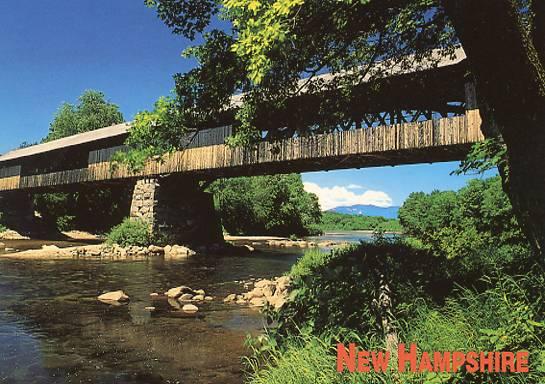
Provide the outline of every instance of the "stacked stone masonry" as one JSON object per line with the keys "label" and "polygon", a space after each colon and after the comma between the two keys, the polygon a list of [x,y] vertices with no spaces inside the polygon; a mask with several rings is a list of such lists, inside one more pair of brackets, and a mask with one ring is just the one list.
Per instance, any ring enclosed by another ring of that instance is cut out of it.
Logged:
{"label": "stacked stone masonry", "polygon": [[138,181],[134,188],[130,214],[131,218],[143,219],[151,225],[153,232],[179,244],[198,245],[214,243],[219,243],[223,241],[220,222],[215,212],[212,195],[201,190],[198,181],[191,178],[176,176],[169,176],[157,179],[143,179]]}

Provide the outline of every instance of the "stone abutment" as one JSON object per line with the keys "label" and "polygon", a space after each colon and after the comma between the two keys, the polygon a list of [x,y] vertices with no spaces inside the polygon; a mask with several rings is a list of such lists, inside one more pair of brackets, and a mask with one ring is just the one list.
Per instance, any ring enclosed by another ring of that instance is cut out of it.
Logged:
{"label": "stone abutment", "polygon": [[130,217],[134,219],[141,219],[149,223],[154,234],[164,238],[168,241],[186,245],[202,245],[214,243],[222,243],[223,239],[220,221],[215,212],[212,194],[205,192],[201,189],[197,180],[187,177],[173,176],[141,179],[135,185],[132,198]]}

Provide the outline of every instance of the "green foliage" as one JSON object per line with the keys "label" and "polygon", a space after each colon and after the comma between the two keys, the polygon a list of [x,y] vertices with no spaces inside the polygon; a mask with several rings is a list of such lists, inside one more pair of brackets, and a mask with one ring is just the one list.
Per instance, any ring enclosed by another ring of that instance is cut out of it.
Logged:
{"label": "green foliage", "polygon": [[[44,193],[34,195],[34,207],[41,215],[45,225],[49,228],[64,231],[77,228],[95,231],[100,231],[110,228],[114,223],[118,223],[124,215],[126,194],[125,188],[116,188],[100,190],[82,187],[77,193]],[[42,140],[45,142],[84,132],[101,128],[123,122],[123,118],[118,106],[107,101],[103,93],[97,91],[89,90],[80,95],[78,104],[74,105],[66,103],[61,106],[50,126],[49,134]]]}
{"label": "green foliage", "polygon": [[341,231],[364,230],[380,230],[388,232],[401,232],[402,228],[398,220],[394,219],[388,219],[378,216],[351,215],[334,212],[324,212],[322,215],[322,223],[320,227],[322,231]]}
{"label": "green foliage", "polygon": [[250,372],[249,383],[257,384],[291,383],[295,384],[316,383],[396,383],[403,382],[421,384],[444,383],[466,383],[470,384],[491,383],[537,383],[545,380],[545,345],[545,324],[543,320],[544,305],[543,300],[535,300],[545,288],[542,271],[532,276],[503,276],[485,280],[488,288],[481,293],[471,289],[459,289],[443,304],[437,305],[421,300],[416,300],[406,309],[410,314],[405,321],[398,322],[397,329],[401,342],[417,344],[420,351],[513,351],[526,350],[530,352],[530,372],[524,374],[504,373],[480,373],[470,374],[463,371],[455,373],[398,373],[393,359],[387,373],[337,373],[336,368],[336,354],[334,348],[337,342],[356,342],[362,350],[384,350],[384,341],[373,335],[347,331],[341,334],[328,332],[318,335],[301,332],[285,337],[280,345],[267,336],[262,338],[259,347],[253,346],[254,356],[247,361]]}
{"label": "green foliage", "polygon": [[102,92],[91,90],[86,90],[79,98],[79,102],[75,105],[67,103],[62,105],[56,114],[52,123],[51,123],[48,135],[42,140],[46,142],[58,139],[68,136],[109,126],[123,122],[123,117],[118,106],[105,100],[105,96]]}
{"label": "green foliage", "polygon": [[[336,368],[336,356],[335,345],[339,340],[332,336],[317,336],[305,334],[289,337],[282,348],[274,347],[268,347],[265,352],[253,349],[261,358],[252,358],[246,359],[246,364],[250,372],[248,382],[252,384],[322,384],[397,383],[383,374],[367,373],[337,373]],[[351,342],[357,342],[361,345],[369,346],[371,350],[383,350],[382,344],[376,340],[363,339],[352,333],[347,339]]]}
{"label": "green foliage", "polygon": [[150,246],[153,242],[153,238],[149,224],[141,220],[126,218],[122,223],[112,228],[107,236],[107,242],[110,244],[116,244],[123,247],[132,246]]}
{"label": "green foliage", "polygon": [[[530,352],[530,371],[526,374],[502,373],[498,374],[480,373],[471,374],[463,372],[455,374],[442,374],[442,382],[484,383],[489,382],[516,383],[533,383],[542,382],[545,378],[543,354],[545,350],[545,324],[543,320],[543,299],[535,300],[537,292],[543,291],[543,271],[537,271],[536,275],[511,277],[506,275],[485,280],[488,288],[480,293],[470,289],[460,289],[441,306],[434,306],[418,300],[412,308],[413,318],[401,327],[400,333],[405,342],[417,342],[421,350],[435,351],[448,350],[475,351],[516,351],[525,350]],[[438,379],[439,374],[428,374],[411,378],[416,382],[431,383]]]}
{"label": "green foliage", "polygon": [[186,138],[187,129],[183,123],[180,111],[177,107],[174,99],[163,97],[156,102],[153,111],[143,111],[137,114],[131,125],[126,143],[131,149],[127,152],[117,152],[114,157],[113,161],[127,164],[132,171],[136,171],[142,168],[148,159],[154,157],[159,157],[167,152],[171,152],[183,146],[185,142]]}
{"label": "green foliage", "polygon": [[499,168],[507,169],[507,149],[501,138],[488,138],[477,143],[473,144],[471,150],[466,157],[461,163],[459,169],[458,169],[452,173],[459,175],[472,172],[476,172],[481,174],[488,170]]}
{"label": "green foliage", "polygon": [[[300,331],[319,335],[325,332],[342,332],[346,330],[356,331],[362,334],[381,334],[381,328],[379,319],[380,309],[375,303],[378,298],[378,289],[385,277],[390,283],[390,288],[399,300],[406,298],[412,298],[425,292],[431,298],[442,299],[452,288],[454,280],[446,277],[444,272],[447,268],[446,261],[432,256],[423,251],[417,251],[406,245],[400,239],[384,240],[379,243],[365,243],[331,251],[327,253],[317,250],[310,250],[294,265],[290,273],[293,279],[290,300],[278,313],[270,312],[270,319],[278,324],[276,331],[281,336],[296,334]],[[395,314],[402,318],[404,309],[400,306]]]}
{"label": "green foliage", "polygon": [[[250,360],[251,382],[260,384],[282,382],[298,383],[315,382],[321,383],[376,382],[392,383],[405,382],[428,384],[461,382],[468,383],[500,382],[505,383],[536,383],[545,380],[545,332],[543,291],[545,287],[545,273],[524,243],[497,177],[485,180],[474,180],[458,192],[440,192],[412,194],[400,211],[401,222],[412,237],[391,240],[380,238],[372,243],[364,243],[327,253],[316,250],[308,251],[290,270],[292,281],[290,299],[278,312],[268,310],[268,319],[274,326]],[[384,332],[381,321],[386,316],[390,320],[401,342],[416,343],[421,351],[465,351],[530,350],[530,374],[447,373],[400,374],[393,370],[379,376],[350,374],[338,374],[328,367],[314,371],[296,366],[310,360],[328,362],[334,367],[334,352],[330,349],[336,340],[356,341],[363,349],[374,350],[384,346]],[[378,304],[386,286],[392,301],[387,312]]]}
{"label": "green foliage", "polygon": [[266,234],[284,236],[296,235],[301,236],[319,233],[318,226],[321,214],[317,197],[304,190],[300,174],[248,177],[220,180],[213,183],[209,188],[214,194],[216,206],[225,229],[232,234],[261,235]]}
{"label": "green foliage", "polygon": [[71,213],[74,209],[75,198],[76,194],[60,193],[42,193],[33,195],[33,201],[35,210],[39,212],[45,225],[49,228],[54,228],[60,231],[64,231],[74,229],[73,225],[74,217]]}
{"label": "green foliage", "polygon": [[[300,77],[302,73],[313,76],[325,71],[344,74],[329,82],[317,81],[307,83],[304,90],[310,93],[329,92],[332,97],[309,108],[303,106],[304,113],[297,116],[299,132],[331,129],[353,120],[349,106],[357,95],[353,88],[365,77],[380,77],[385,68],[370,70],[371,64],[380,60],[391,60],[393,65],[403,66],[429,59],[431,48],[440,48],[445,56],[449,55],[457,41],[444,11],[437,0],[401,1],[391,4],[379,0],[345,1],[276,0],[268,2],[256,0],[225,0],[220,2],[196,0],[145,0],[148,6],[156,8],[159,17],[175,32],[193,40],[197,34],[203,34],[203,44],[186,52],[198,60],[199,66],[181,77],[188,81],[177,81],[176,91],[182,101],[192,94],[190,107],[198,114],[223,111],[231,94],[244,92],[239,112],[234,120],[241,125],[232,141],[235,145],[247,144],[259,135],[256,128],[270,130],[271,137],[282,133],[278,130],[285,125],[270,125],[288,106],[290,98],[301,91]],[[232,28],[204,33],[214,16],[225,19]],[[415,55],[409,59],[408,54]]]}
{"label": "green foliage", "polygon": [[466,187],[457,192],[443,192],[435,191],[429,194],[419,193],[412,193],[399,210],[399,217],[405,233],[414,239],[424,247],[435,254],[451,258],[459,258],[470,264],[479,259],[479,255],[488,254],[491,261],[501,264],[512,260],[527,251],[528,246],[514,216],[511,205],[501,186],[501,181],[498,176],[483,180],[471,180]]}

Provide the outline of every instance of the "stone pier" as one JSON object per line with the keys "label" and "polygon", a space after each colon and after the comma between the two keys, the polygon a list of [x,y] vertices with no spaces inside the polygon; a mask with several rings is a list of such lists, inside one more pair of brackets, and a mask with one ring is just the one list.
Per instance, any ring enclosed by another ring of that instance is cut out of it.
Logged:
{"label": "stone pier", "polygon": [[200,245],[224,242],[220,222],[215,212],[212,195],[203,191],[196,180],[187,177],[173,176],[168,177],[144,179],[138,181],[134,188],[130,214],[131,218],[143,219],[150,224],[154,233],[165,237],[168,242],[186,245]]}

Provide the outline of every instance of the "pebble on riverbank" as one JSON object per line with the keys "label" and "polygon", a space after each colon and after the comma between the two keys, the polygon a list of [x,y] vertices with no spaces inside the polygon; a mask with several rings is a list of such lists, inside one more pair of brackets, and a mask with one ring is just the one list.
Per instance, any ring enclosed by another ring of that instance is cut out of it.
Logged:
{"label": "pebble on riverbank", "polygon": [[290,276],[283,276],[272,280],[264,279],[256,281],[252,290],[241,295],[233,294],[228,295],[224,300],[225,303],[246,304],[256,307],[262,307],[269,305],[273,307],[277,310],[281,308],[286,302],[289,294]]}

